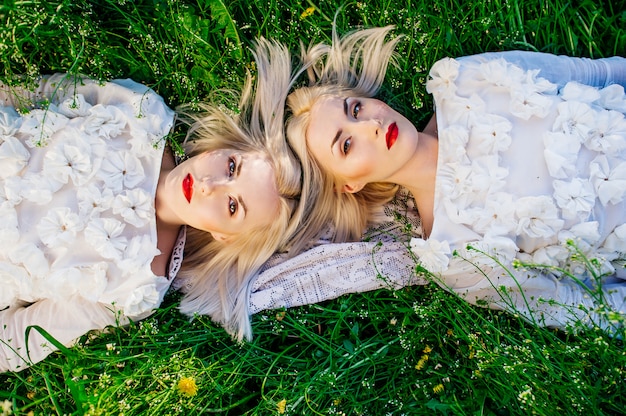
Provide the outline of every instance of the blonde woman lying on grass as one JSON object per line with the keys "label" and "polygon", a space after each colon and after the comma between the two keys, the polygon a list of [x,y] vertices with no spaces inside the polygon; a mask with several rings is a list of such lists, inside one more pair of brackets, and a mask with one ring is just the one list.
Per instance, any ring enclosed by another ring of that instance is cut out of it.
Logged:
{"label": "blonde woman lying on grass", "polygon": [[281,248],[298,223],[297,199],[300,192],[300,166],[285,144],[282,120],[284,96],[274,101],[267,95],[252,95],[248,87],[241,98],[241,116],[235,118],[208,104],[202,114],[193,115],[189,135],[183,146],[187,156],[178,162],[165,140],[174,122],[174,114],[151,89],[130,80],[118,80],[102,84],[83,78],[59,74],[42,78],[35,91],[0,85],[0,210],[2,214],[0,234],[0,371],[19,371],[39,361],[58,348],[53,340],[67,347],[86,332],[147,317],[158,307],[176,275],[184,293],[180,308],[186,315],[208,314],[238,339],[251,336],[248,307],[248,281],[276,249]]}
{"label": "blonde woman lying on grass", "polygon": [[[328,221],[335,225],[334,242],[360,239],[365,226],[376,221],[381,205],[392,197],[400,184],[413,194],[420,222],[419,235],[409,242],[416,262],[401,243],[351,243],[321,245],[283,265],[283,276],[256,283],[257,295],[265,291],[268,296],[251,299],[264,307],[297,304],[385,285],[382,281],[376,284],[378,273],[404,286],[412,275],[410,268],[416,264],[442,287],[457,294],[472,304],[514,312],[539,325],[564,329],[573,326],[600,327],[611,333],[621,330],[626,312],[626,125],[626,59],[619,57],[595,60],[518,51],[442,59],[433,65],[426,87],[435,100],[435,114],[424,130],[420,132],[408,119],[374,97],[382,83],[399,37],[386,41],[392,27],[357,30],[341,38],[334,32],[332,45],[315,44],[303,52],[302,65],[311,67],[308,86],[296,89],[288,98],[287,138],[303,164],[303,193],[315,194],[316,203],[308,205],[307,226],[320,231]],[[289,288],[290,298],[270,295],[277,285]]]}

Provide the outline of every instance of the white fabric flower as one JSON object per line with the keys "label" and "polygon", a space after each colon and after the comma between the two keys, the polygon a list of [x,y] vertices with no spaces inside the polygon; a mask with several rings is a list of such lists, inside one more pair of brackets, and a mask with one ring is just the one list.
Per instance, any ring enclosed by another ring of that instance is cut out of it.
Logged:
{"label": "white fabric flower", "polygon": [[561,230],[558,234],[558,239],[561,244],[566,245],[569,240],[573,241],[579,249],[585,253],[591,253],[593,249],[599,242],[600,238],[599,223],[596,221],[588,221],[577,224],[566,230]]}
{"label": "white fabric flower", "polygon": [[551,98],[532,89],[526,89],[520,88],[511,91],[511,99],[509,107],[510,112],[515,116],[524,120],[528,120],[532,117],[544,118],[549,112],[553,102]]}
{"label": "white fabric flower", "polygon": [[410,244],[412,252],[417,256],[420,263],[424,268],[432,273],[441,273],[447,269],[450,261],[449,256],[451,252],[449,244],[447,241],[439,241],[432,239],[424,240],[420,238],[412,238]]}
{"label": "white fabric flower", "polygon": [[512,139],[510,134],[512,127],[511,123],[506,118],[496,115],[486,115],[481,118],[481,122],[474,125],[471,130],[469,141],[472,151],[469,153],[471,157],[505,151],[510,147]]}
{"label": "white fabric flower", "polygon": [[47,276],[50,268],[49,260],[46,257],[43,251],[34,243],[29,242],[27,243],[23,243],[12,249],[8,257],[15,264],[21,264],[33,278],[43,278]]}
{"label": "white fabric flower", "polygon": [[597,157],[591,162],[589,167],[590,171],[590,179],[595,189],[602,204],[605,205],[609,203],[616,204],[622,201],[626,196],[626,163],[618,159],[612,160],[602,155]]}
{"label": "white fabric flower", "polygon": [[524,238],[544,240],[549,240],[556,236],[557,232],[561,230],[564,222],[558,215],[558,209],[550,197],[546,196],[531,196],[520,198],[516,202],[516,216],[518,220],[518,224],[516,230],[516,235],[523,237],[518,244],[520,248],[527,252],[532,252],[534,248],[531,241],[526,241]]}
{"label": "white fabric flower", "polygon": [[125,188],[134,188],[143,181],[145,176],[143,167],[140,160],[135,156],[129,152],[110,152],[109,157],[102,162],[101,168],[97,175],[104,181],[106,185],[115,192],[118,192]]}
{"label": "white fabric flower", "polygon": [[2,192],[3,200],[3,205],[7,204],[8,205],[13,206],[17,205],[21,203],[23,198],[21,193],[22,187],[22,177],[18,176],[13,176],[5,179],[4,183],[3,194]]}
{"label": "white fabric flower", "polygon": [[90,103],[86,102],[85,97],[81,94],[74,94],[73,96],[62,101],[58,106],[58,112],[64,115],[69,118],[81,117],[87,115],[89,110],[92,106]]}
{"label": "white fabric flower", "polygon": [[579,178],[575,178],[570,181],[555,180],[553,183],[554,189],[554,197],[557,204],[562,209],[562,214],[564,219],[586,218],[593,208],[595,204],[596,195],[590,181]]}
{"label": "white fabric flower", "polygon": [[493,59],[482,63],[478,67],[478,71],[480,75],[479,79],[482,79],[496,86],[501,87],[509,88],[521,82],[524,78],[524,71],[517,67],[509,64],[505,59]]}
{"label": "white fabric flower", "polygon": [[588,131],[588,135],[585,141],[585,146],[591,150],[605,153],[608,155],[615,155],[626,148],[626,121],[623,114],[616,111],[602,111],[597,114],[595,127]]}
{"label": "white fabric flower", "polygon": [[0,252],[5,253],[14,248],[20,237],[20,233],[17,212],[10,204],[0,205]]}
{"label": "white fabric flower", "polygon": [[124,305],[124,312],[126,316],[131,317],[140,315],[150,311],[158,306],[160,300],[160,296],[155,284],[148,284],[136,288],[128,297]]}
{"label": "white fabric flower", "polygon": [[558,88],[556,84],[554,84],[546,79],[538,76],[541,71],[537,69],[535,70],[527,70],[524,75],[525,81],[521,83],[520,89],[521,88],[544,94],[545,95],[554,95],[558,92]]}
{"label": "white fabric flower", "polygon": [[581,145],[580,141],[567,134],[560,132],[546,132],[544,135],[544,155],[549,173],[552,177],[560,179],[571,177],[576,171],[576,162]]}
{"label": "white fabric flower", "polygon": [[439,171],[438,176],[442,179],[440,184],[441,194],[444,195],[446,200],[455,202],[459,207],[461,209],[468,206],[471,199],[471,181],[472,167],[470,166],[458,163],[450,163],[443,165]]}
{"label": "white fabric flower", "polygon": [[494,268],[499,262],[506,267],[513,261],[519,249],[513,240],[504,236],[490,234],[486,234],[482,240],[468,243],[469,248],[462,251],[466,259],[474,262],[478,261],[483,265],[489,265]]}
{"label": "white fabric flower", "polygon": [[18,131],[27,136],[26,144],[32,148],[46,145],[54,133],[65,127],[70,119],[53,110],[52,105],[50,110],[46,110],[36,109],[31,111],[23,116],[23,121]]}
{"label": "white fabric flower", "polygon": [[71,178],[73,183],[79,186],[87,182],[93,174],[93,168],[91,158],[91,148],[84,142],[77,138],[81,136],[77,130],[66,128],[63,133],[63,137],[59,137],[59,139],[46,153],[43,164],[43,173],[58,182],[65,184]]}
{"label": "white fabric flower", "polygon": [[620,253],[626,253],[626,224],[622,224],[614,229],[607,237],[604,242],[603,248],[610,251]]}
{"label": "white fabric flower", "polygon": [[123,234],[125,224],[113,218],[93,218],[87,225],[84,232],[86,241],[101,255],[105,258],[119,260],[127,243],[127,239]]}
{"label": "white fabric flower", "polygon": [[456,89],[455,81],[459,73],[460,63],[452,58],[443,58],[435,63],[431,68],[429,72],[431,79],[428,80],[426,84],[426,90],[435,96],[443,95],[442,96],[454,93]]}
{"label": "white fabric flower", "polygon": [[0,136],[10,136],[14,134],[18,129],[20,125],[21,121],[21,117],[13,107],[3,106],[0,105]]}
{"label": "white fabric flower", "polygon": [[68,246],[72,244],[78,232],[82,230],[83,226],[78,215],[69,208],[65,207],[60,207],[51,209],[46,216],[42,218],[37,225],[37,229],[40,239],[45,245],[50,247],[57,246]]}
{"label": "white fabric flower", "polygon": [[473,229],[482,234],[505,235],[515,231],[517,223],[515,219],[515,215],[516,207],[512,195],[508,193],[493,193],[485,200],[485,204],[473,225]]}
{"label": "white fabric flower", "polygon": [[600,95],[598,102],[598,104],[605,108],[609,110],[613,110],[617,111],[621,113],[626,113],[626,95],[624,91],[624,86],[617,84],[613,84],[604,88],[599,91]]}
{"label": "white fabric flower", "polygon": [[80,187],[76,193],[78,202],[79,213],[82,218],[95,217],[99,216],[100,213],[105,211],[111,207],[114,199],[113,193],[109,188],[103,187],[104,188],[99,187],[94,184],[89,184],[88,186]]}
{"label": "white fabric flower", "polygon": [[131,151],[139,157],[142,157],[150,154],[154,152],[160,152],[164,148],[166,140],[164,139],[163,135],[152,133],[143,128],[136,128],[136,126],[131,126],[130,133],[132,138],[129,141],[131,147]]}
{"label": "white fabric flower", "polygon": [[471,184],[470,197],[472,202],[482,202],[486,199],[487,194],[499,191],[505,184],[505,180],[508,175],[508,169],[499,166],[499,158],[495,155],[488,155],[475,158],[472,162],[472,172],[470,176]]}
{"label": "white fabric flower", "polygon": [[588,105],[584,103],[575,102],[561,102],[557,107],[558,115],[555,120],[553,126],[553,131],[557,131],[573,135],[582,143],[586,140],[593,125],[594,126],[597,115],[595,111]]}
{"label": "white fabric flower", "polygon": [[117,137],[125,127],[127,123],[127,116],[117,107],[98,104],[90,108],[88,112],[89,114],[85,119],[82,125],[82,129],[89,135],[93,135],[104,138],[109,139],[113,137]]}
{"label": "white fabric flower", "polygon": [[113,212],[122,216],[125,221],[137,227],[142,227],[153,219],[155,215],[153,204],[153,197],[148,193],[139,188],[125,191],[115,197],[112,206]]}
{"label": "white fabric flower", "polygon": [[28,284],[28,276],[25,270],[21,267],[12,264],[8,262],[0,261],[0,286],[3,290],[0,290],[0,310],[4,309],[11,306],[19,299],[27,301],[35,300],[30,295],[30,288]]}
{"label": "white fabric flower", "polygon": [[161,253],[156,247],[155,243],[152,241],[149,235],[143,235],[132,238],[124,251],[122,260],[120,266],[127,274],[132,275],[137,274],[139,270],[145,268],[149,269],[153,259]]}
{"label": "white fabric flower", "polygon": [[439,153],[438,157],[444,162],[460,162],[464,164],[469,164],[469,160],[466,153],[467,145],[469,138],[468,130],[458,125],[453,125],[439,131],[440,145],[442,149]]}
{"label": "white fabric flower", "polygon": [[590,86],[581,84],[577,82],[572,81],[567,83],[561,90],[560,95],[564,100],[569,101],[577,101],[587,103],[589,104],[592,103],[600,98],[600,94],[597,88]]}
{"label": "white fabric flower", "polygon": [[68,298],[76,294],[92,302],[97,302],[106,289],[107,283],[106,273],[108,267],[105,262],[96,262],[85,266],[74,266],[52,271],[46,280],[47,292],[53,295],[51,297],[59,299]]}
{"label": "white fabric flower", "polygon": [[562,268],[566,264],[570,254],[569,250],[562,245],[557,244],[541,247],[533,253],[531,262],[535,265],[544,266],[557,267]]}
{"label": "white fabric flower", "polygon": [[448,117],[450,124],[472,125],[481,123],[482,117],[484,117],[486,105],[484,101],[478,95],[474,94],[470,98],[456,97],[455,100],[446,101],[442,104],[446,112],[448,112]]}
{"label": "white fabric flower", "polygon": [[52,177],[47,175],[34,173],[28,173],[23,177],[19,183],[20,188],[19,191],[20,197],[24,199],[39,205],[47,205],[53,199],[53,193],[60,189],[63,184],[57,181]]}
{"label": "white fabric flower", "polygon": [[0,145],[0,178],[4,179],[10,176],[13,176],[17,174],[27,165],[30,158],[30,153],[17,138],[8,135]]}

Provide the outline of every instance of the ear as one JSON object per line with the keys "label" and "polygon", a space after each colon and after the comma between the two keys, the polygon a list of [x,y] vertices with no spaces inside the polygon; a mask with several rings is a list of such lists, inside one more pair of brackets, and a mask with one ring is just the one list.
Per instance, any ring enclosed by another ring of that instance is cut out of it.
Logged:
{"label": "ear", "polygon": [[211,232],[211,234],[215,240],[225,243],[228,243],[232,241],[232,235],[229,235],[215,232]]}
{"label": "ear", "polygon": [[358,182],[356,183],[349,183],[345,184],[340,188],[342,193],[354,193],[358,192],[364,188],[365,184],[365,183]]}

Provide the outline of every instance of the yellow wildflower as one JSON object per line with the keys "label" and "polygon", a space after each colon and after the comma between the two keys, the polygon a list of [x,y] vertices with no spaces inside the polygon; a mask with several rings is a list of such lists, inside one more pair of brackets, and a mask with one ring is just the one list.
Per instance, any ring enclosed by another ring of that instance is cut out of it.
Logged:
{"label": "yellow wildflower", "polygon": [[429,346],[427,344],[423,351],[426,354],[430,353],[432,350],[433,349]]}
{"label": "yellow wildflower", "polygon": [[429,356],[427,355],[423,355],[418,362],[415,367],[418,370],[422,370],[424,367],[429,358]]}
{"label": "yellow wildflower", "polygon": [[284,414],[286,410],[286,403],[287,403],[286,399],[284,399],[277,403],[277,409],[279,414]]}
{"label": "yellow wildflower", "polygon": [[198,389],[194,378],[190,377],[182,377],[178,382],[177,388],[180,394],[188,397],[192,397],[196,395]]}
{"label": "yellow wildflower", "polygon": [[439,394],[443,393],[444,389],[444,385],[443,384],[439,384],[433,387],[433,392],[437,394]]}
{"label": "yellow wildflower", "polygon": [[306,18],[310,16],[314,13],[315,9],[315,7],[308,7],[300,16],[300,18],[301,20]]}

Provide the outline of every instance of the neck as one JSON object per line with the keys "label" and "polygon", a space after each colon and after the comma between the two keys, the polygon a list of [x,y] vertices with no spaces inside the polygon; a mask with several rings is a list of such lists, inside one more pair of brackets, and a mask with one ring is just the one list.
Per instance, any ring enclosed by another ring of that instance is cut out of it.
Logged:
{"label": "neck", "polygon": [[424,236],[429,237],[434,220],[434,199],[438,153],[438,141],[435,135],[424,133],[419,133],[418,145],[413,156],[404,167],[397,172],[393,181],[409,190],[413,196],[421,219]]}
{"label": "neck", "polygon": [[417,146],[412,158],[399,170],[393,176],[388,182],[393,182],[409,189],[416,196],[423,191],[428,191],[434,188],[437,164],[438,148],[438,143],[437,138],[429,134],[423,133],[419,133],[419,138]]}
{"label": "neck", "polygon": [[172,171],[176,166],[174,157],[171,149],[168,145],[165,149],[161,165],[160,173],[155,194],[155,208],[157,224],[163,228],[178,228],[183,224],[171,211],[167,202],[167,196],[163,190],[168,173]]}

